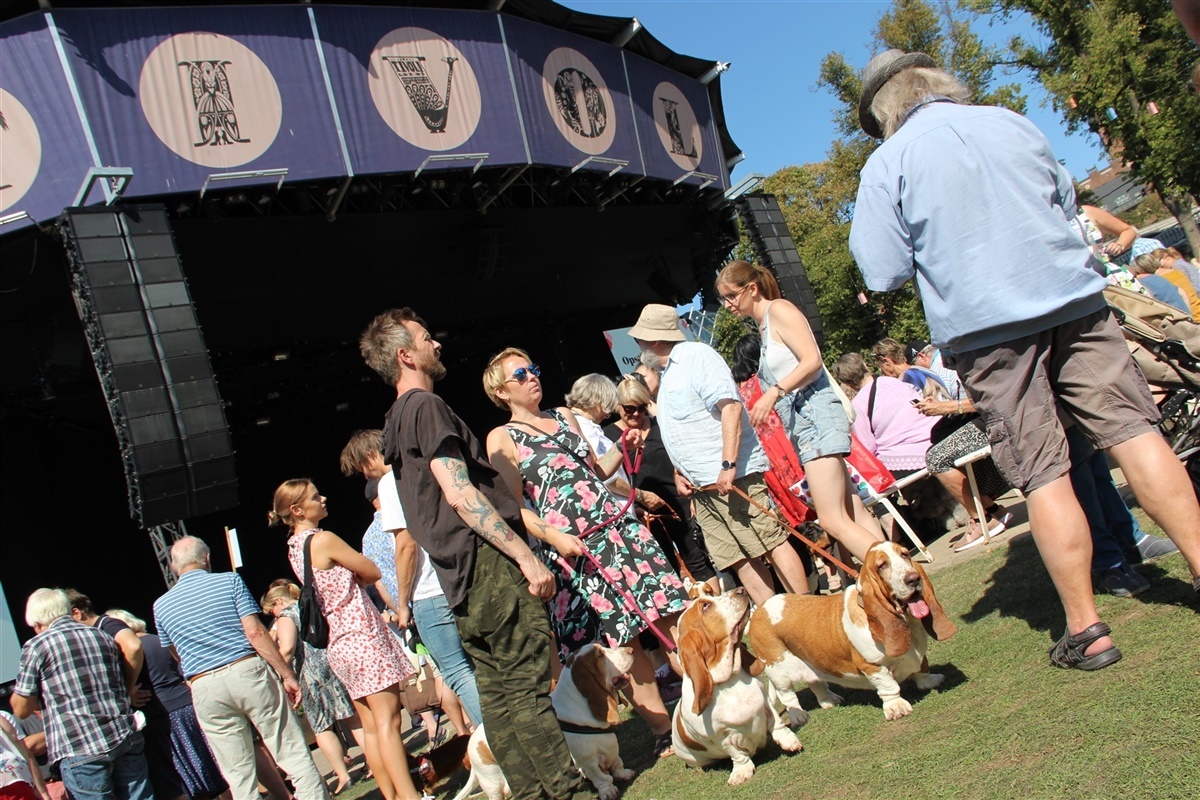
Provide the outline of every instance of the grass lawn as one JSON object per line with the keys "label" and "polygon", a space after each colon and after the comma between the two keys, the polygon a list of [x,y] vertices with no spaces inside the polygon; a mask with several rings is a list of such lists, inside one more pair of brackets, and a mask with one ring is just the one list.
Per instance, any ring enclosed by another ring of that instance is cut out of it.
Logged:
{"label": "grass lawn", "polygon": [[[924,694],[907,682],[902,693],[915,705],[912,716],[886,723],[875,692],[834,688],[847,699],[843,706],[823,711],[807,689],[799,697],[812,718],[798,733],[805,751],[786,755],[772,741],[755,759],[758,769],[753,779],[738,788],[728,787],[729,762],[698,772],[674,757],[652,763],[650,734],[639,719],[627,720],[618,733],[624,762],[640,774],[624,788],[623,800],[661,800],[847,798],[1175,798],[1191,800],[1200,797],[1200,618],[1184,560],[1177,554],[1142,569],[1154,587],[1137,599],[1097,598],[1101,617],[1111,624],[1125,658],[1094,674],[1050,667],[1045,652],[1064,627],[1062,611],[1031,537],[1023,534],[955,564],[935,564],[931,576],[943,606],[960,628],[947,643],[932,642],[929,657],[932,669],[948,678],[941,688]],[[464,783],[464,772],[440,786],[439,797],[452,797]],[[378,797],[371,782],[341,797]]]}

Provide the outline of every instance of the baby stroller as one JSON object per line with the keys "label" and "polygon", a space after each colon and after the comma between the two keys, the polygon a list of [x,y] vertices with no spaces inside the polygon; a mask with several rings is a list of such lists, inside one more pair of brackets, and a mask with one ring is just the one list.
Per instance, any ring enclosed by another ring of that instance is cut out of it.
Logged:
{"label": "baby stroller", "polygon": [[1200,496],[1200,324],[1172,306],[1117,286],[1105,288],[1105,298],[1123,332],[1135,361],[1152,387],[1165,394],[1158,404],[1162,417],[1159,427],[1174,451],[1188,467],[1194,485]]}

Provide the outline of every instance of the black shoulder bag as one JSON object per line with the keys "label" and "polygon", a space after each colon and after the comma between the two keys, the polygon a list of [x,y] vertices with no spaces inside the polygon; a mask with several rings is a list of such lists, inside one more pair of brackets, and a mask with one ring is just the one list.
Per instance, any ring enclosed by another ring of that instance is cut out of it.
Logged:
{"label": "black shoulder bag", "polygon": [[319,649],[324,649],[328,646],[329,632],[328,623],[321,609],[315,593],[311,555],[312,540],[316,534],[311,534],[306,539],[303,545],[304,583],[298,603],[300,624],[300,636],[305,643]]}

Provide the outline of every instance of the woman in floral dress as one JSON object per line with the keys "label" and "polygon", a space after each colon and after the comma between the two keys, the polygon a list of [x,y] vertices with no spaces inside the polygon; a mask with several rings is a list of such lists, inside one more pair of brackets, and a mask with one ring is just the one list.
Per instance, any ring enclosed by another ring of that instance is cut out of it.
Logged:
{"label": "woman in floral dress", "polygon": [[376,565],[332,533],[317,527],[327,515],[325,499],[308,479],[287,480],[276,489],[269,521],[287,525],[292,532],[288,540],[288,559],[299,581],[304,581],[304,541],[312,539],[310,556],[316,597],[330,628],[326,655],[330,668],[349,693],[365,731],[365,757],[385,800],[419,800],[421,794],[413,785],[401,736],[400,683],[416,671],[362,588],[381,579]]}
{"label": "woman in floral dress", "polygon": [[[492,430],[487,439],[489,459],[518,499],[528,499],[535,511],[523,510],[527,531],[542,542],[540,554],[557,579],[556,595],[548,602],[561,659],[589,642],[632,647],[635,659],[631,675],[634,706],[656,735],[655,752],[661,756],[670,754],[670,718],[659,694],[652,666],[637,638],[649,626],[612,584],[619,584],[642,612],[667,638],[686,600],[683,587],[651,533],[631,511],[617,515],[624,503],[609,492],[602,482],[622,461],[622,448],[616,447],[597,460],[569,408],[541,411],[540,371],[523,351],[510,347],[492,359],[484,374],[484,389],[495,404],[511,412],[510,424]],[[630,431],[625,442],[632,452],[641,446],[640,432]],[[602,572],[581,554],[583,544],[604,568]],[[581,539],[580,534],[603,524]]]}

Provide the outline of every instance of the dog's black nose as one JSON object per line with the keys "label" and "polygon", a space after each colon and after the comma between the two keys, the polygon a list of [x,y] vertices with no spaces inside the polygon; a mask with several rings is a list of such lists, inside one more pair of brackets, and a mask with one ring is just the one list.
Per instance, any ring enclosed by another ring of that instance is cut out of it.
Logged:
{"label": "dog's black nose", "polygon": [[733,590],[733,594],[740,595],[745,595],[746,591],[744,587],[738,587]]}

